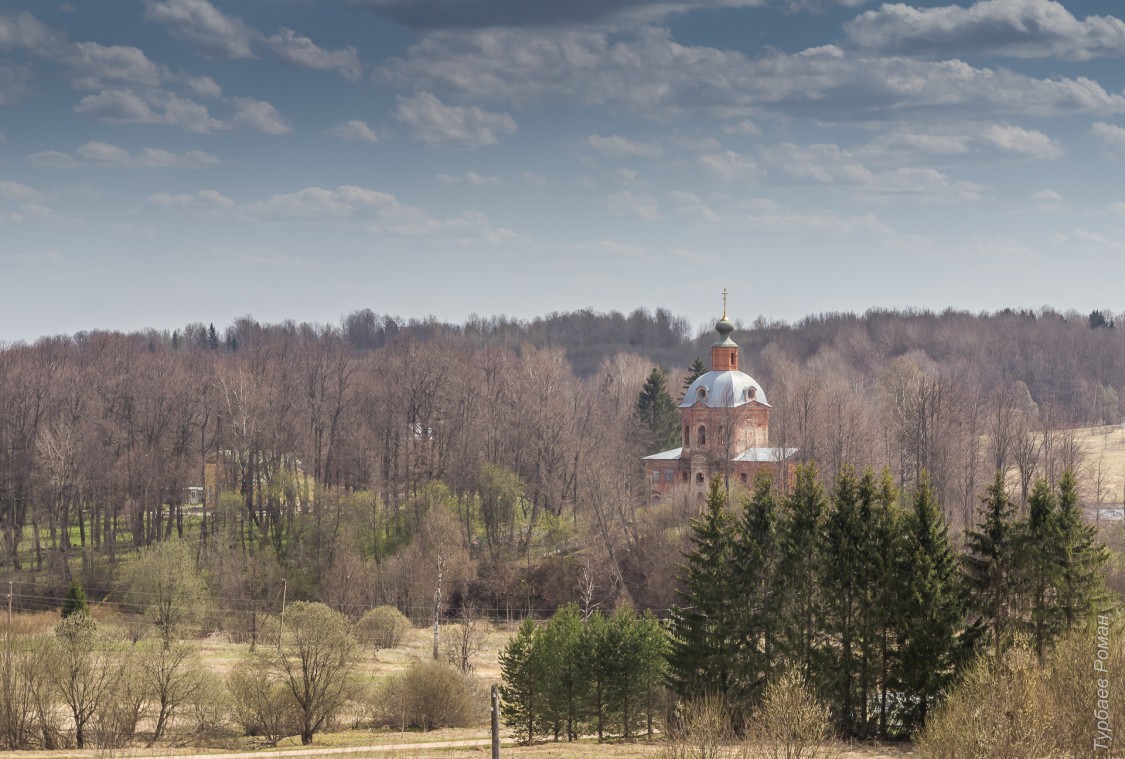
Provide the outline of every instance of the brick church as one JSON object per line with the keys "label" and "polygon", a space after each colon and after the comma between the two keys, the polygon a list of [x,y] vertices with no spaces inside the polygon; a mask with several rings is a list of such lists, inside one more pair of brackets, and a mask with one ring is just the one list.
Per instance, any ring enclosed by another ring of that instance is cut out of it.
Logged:
{"label": "brick church", "polygon": [[711,347],[711,370],[697,378],[686,390],[679,406],[682,434],[682,447],[644,457],[644,462],[651,500],[656,501],[676,487],[705,488],[712,476],[729,474],[730,482],[750,487],[758,471],[769,468],[782,490],[788,489],[795,448],[769,447],[769,421],[771,408],[761,387],[751,376],[739,370],[739,346],[729,337],[734,328],[726,314],[724,290],[724,314],[715,326],[719,338]]}

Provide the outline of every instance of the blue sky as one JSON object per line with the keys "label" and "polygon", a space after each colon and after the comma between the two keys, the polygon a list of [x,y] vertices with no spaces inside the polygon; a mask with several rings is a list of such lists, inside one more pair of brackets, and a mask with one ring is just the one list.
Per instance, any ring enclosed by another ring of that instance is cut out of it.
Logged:
{"label": "blue sky", "polygon": [[881,4],[859,0],[289,0],[126,0],[55,3],[7,1],[0,15],[0,342],[95,328],[174,328],[195,320],[223,325],[240,316],[332,322],[353,309],[460,321],[470,314],[529,316],[590,306],[600,310],[664,306],[701,324],[714,317],[726,286],[734,317],[796,320],[807,313],[887,307],[994,309],[1007,306],[1118,310],[1125,275],[1125,24],[1119,3],[998,0]]}

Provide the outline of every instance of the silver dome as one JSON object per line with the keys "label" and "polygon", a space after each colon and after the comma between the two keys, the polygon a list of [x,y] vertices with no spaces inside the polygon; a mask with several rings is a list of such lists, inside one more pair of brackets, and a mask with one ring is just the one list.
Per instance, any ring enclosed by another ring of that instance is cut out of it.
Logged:
{"label": "silver dome", "polygon": [[755,379],[740,371],[710,371],[697,378],[689,387],[683,397],[680,408],[688,408],[700,402],[711,408],[736,407],[754,401],[768,406],[766,395]]}

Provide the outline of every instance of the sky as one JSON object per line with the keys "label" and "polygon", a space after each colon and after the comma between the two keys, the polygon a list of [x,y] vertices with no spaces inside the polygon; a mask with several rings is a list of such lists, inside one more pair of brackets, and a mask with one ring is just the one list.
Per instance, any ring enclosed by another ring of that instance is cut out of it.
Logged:
{"label": "sky", "polygon": [[237,317],[334,323],[353,310],[460,322],[471,315],[527,317],[588,307],[602,311],[665,307],[701,326],[720,314],[722,288],[729,289],[731,318],[796,321],[806,314],[875,308],[1120,310],[1125,263],[1125,12],[1119,1],[1000,0],[881,3],[853,0],[129,0],[70,2],[6,0],[0,8],[0,342],[94,329],[175,329],[193,321],[226,326]]}

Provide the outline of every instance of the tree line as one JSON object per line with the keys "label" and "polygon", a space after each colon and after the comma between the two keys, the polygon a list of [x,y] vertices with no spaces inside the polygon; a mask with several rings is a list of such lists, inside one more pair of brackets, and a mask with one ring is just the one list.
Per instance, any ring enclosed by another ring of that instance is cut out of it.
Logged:
{"label": "tree line", "polygon": [[787,494],[777,493],[768,474],[758,477],[752,493],[733,510],[720,477],[711,481],[704,515],[692,523],[691,548],[683,565],[681,602],[671,618],[670,674],[676,693],[689,700],[718,696],[738,724],[756,709],[768,684],[784,671],[797,671],[828,704],[839,732],[852,738],[907,736],[919,729],[963,668],[982,652],[998,659],[1022,635],[1042,659],[1060,634],[1084,627],[1109,605],[1101,571],[1108,555],[1078,511],[1074,477],[1065,472],[1056,487],[1037,480],[1027,514],[1016,516],[1003,479],[998,475],[982,504],[963,553],[954,550],[941,508],[925,479],[900,499],[890,475],[841,469],[828,492],[820,485],[811,464],[797,468],[795,487]]}

